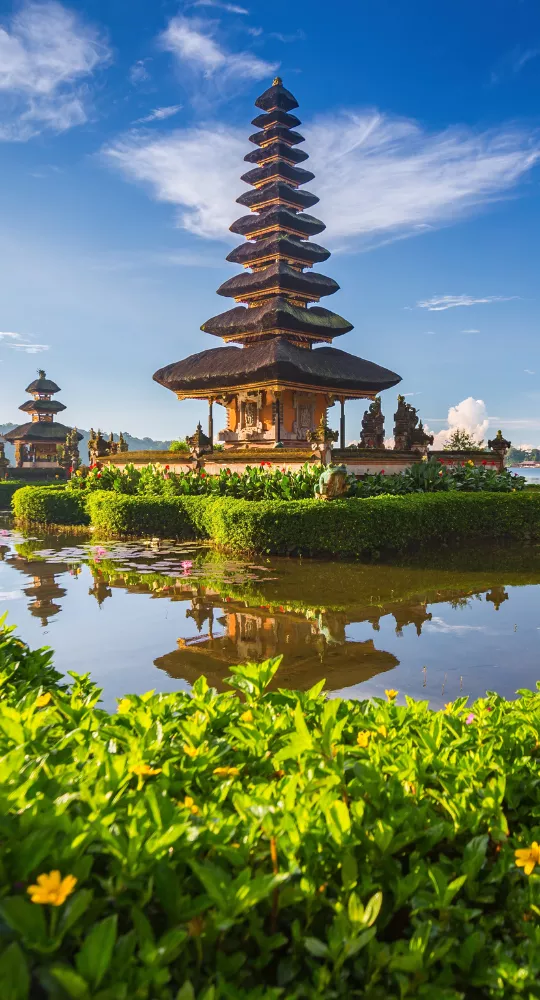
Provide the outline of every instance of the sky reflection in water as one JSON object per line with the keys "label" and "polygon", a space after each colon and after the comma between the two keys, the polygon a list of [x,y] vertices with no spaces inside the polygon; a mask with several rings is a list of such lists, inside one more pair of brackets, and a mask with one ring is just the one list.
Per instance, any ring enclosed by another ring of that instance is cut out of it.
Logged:
{"label": "sky reflection in water", "polygon": [[432,561],[398,566],[285,559],[234,560],[199,545],[93,542],[86,536],[27,536],[11,530],[5,521],[0,538],[0,613],[6,610],[22,637],[33,646],[49,644],[55,649],[55,665],[62,671],[90,672],[103,691],[107,708],[124,693],[187,688],[203,672],[214,686],[224,690],[229,664],[284,654],[276,685],[306,688],[326,677],[328,691],[354,697],[383,695],[385,687],[396,687],[403,694],[428,698],[434,708],[464,693],[473,698],[490,689],[511,697],[519,687],[533,687],[540,676],[540,554],[531,549],[442,554],[436,566]]}

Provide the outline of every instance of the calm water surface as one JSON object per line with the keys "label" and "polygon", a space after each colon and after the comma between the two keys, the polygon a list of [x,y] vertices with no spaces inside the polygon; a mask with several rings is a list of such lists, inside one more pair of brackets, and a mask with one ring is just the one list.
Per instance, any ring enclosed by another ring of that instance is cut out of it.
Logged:
{"label": "calm water surface", "polygon": [[89,672],[103,689],[107,708],[126,692],[186,689],[202,673],[221,690],[230,664],[284,654],[276,685],[306,688],[325,677],[328,691],[354,697],[381,695],[387,686],[416,697],[427,697],[434,708],[464,693],[473,698],[493,689],[511,698],[519,687],[533,687],[540,676],[540,549],[455,552],[447,550],[424,561],[395,566],[293,559],[233,560],[200,545],[95,542],[87,536],[29,536],[12,529],[6,517],[0,526],[0,613],[7,610],[20,635],[33,647],[51,645],[59,671]]}

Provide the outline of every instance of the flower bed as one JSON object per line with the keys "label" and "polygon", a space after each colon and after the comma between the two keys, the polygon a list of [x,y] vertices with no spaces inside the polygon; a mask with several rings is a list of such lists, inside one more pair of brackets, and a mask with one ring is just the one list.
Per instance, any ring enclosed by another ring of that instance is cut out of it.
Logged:
{"label": "flower bed", "polygon": [[366,1000],[536,997],[540,971],[540,784],[537,778],[540,734],[540,694],[524,690],[514,703],[492,695],[468,707],[463,698],[433,713],[425,702],[398,704],[397,691],[370,701],[325,700],[319,684],[309,692],[265,691],[280,660],[233,668],[231,694],[216,695],[201,678],[191,692],[123,697],[114,716],[98,708],[99,693],[86,676],[63,687],[46,650],[32,652],[5,629],[0,634],[0,717],[2,881],[0,904],[0,996],[5,1000],[128,1000],[266,1000],[363,996]]}

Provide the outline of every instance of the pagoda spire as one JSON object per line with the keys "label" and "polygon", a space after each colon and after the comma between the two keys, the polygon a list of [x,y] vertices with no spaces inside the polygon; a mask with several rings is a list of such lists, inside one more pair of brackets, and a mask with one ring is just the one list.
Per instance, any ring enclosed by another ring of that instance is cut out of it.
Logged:
{"label": "pagoda spire", "polygon": [[241,217],[230,226],[231,232],[244,236],[247,241],[228,254],[227,260],[242,265],[246,271],[225,281],[218,289],[218,294],[235,299],[237,307],[210,319],[200,329],[243,345],[281,336],[297,346],[309,348],[317,342],[331,343],[333,338],[351,330],[353,326],[340,316],[317,304],[321,299],[337,291],[340,287],[333,279],[312,271],[313,266],[329,258],[330,252],[309,239],[325,230],[324,223],[307,212],[319,201],[317,196],[303,188],[315,175],[297,165],[308,158],[308,154],[298,148],[305,139],[296,129],[302,122],[290,111],[298,107],[296,99],[284,86],[280,77],[276,77],[271,86],[254,102],[262,112],[251,122],[259,129],[249,137],[255,148],[243,158],[255,167],[241,177],[252,189],[237,197],[237,203],[249,209],[249,214]]}

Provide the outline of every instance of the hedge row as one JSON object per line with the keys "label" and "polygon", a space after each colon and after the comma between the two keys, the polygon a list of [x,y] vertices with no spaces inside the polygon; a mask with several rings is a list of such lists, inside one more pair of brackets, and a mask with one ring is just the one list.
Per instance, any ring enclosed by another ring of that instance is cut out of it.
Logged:
{"label": "hedge row", "polygon": [[493,694],[469,707],[463,697],[434,713],[425,701],[398,704],[397,691],[371,701],[326,700],[319,684],[309,692],[267,691],[280,660],[232,668],[231,691],[218,696],[201,677],[190,692],[123,697],[112,716],[98,707],[100,691],[85,676],[66,687],[52,667],[50,651],[31,651],[0,625],[0,838],[2,846],[0,909],[0,995],[3,1000],[302,1000],[365,998],[369,1000],[537,1000],[540,980],[540,784],[539,780],[540,692],[524,691],[514,703]]}
{"label": "hedge row", "polygon": [[281,554],[325,554],[353,556],[384,551],[397,551],[475,539],[508,539],[521,542],[540,538],[540,495],[535,493],[495,494],[420,494],[327,502],[315,500],[254,502],[225,498],[196,497],[154,498],[133,497],[107,492],[91,493],[84,508],[80,495],[66,491],[62,501],[59,494],[31,490],[18,492],[13,501],[18,517],[52,523],[84,523],[89,521],[105,534],[169,537],[181,539],[208,538],[218,545],[237,551],[259,551]]}
{"label": "hedge row", "polygon": [[81,495],[62,486],[25,486],[14,493],[12,500],[12,508],[15,516],[25,522],[46,524],[65,525],[84,525],[89,524],[89,516],[86,510],[84,501]]}
{"label": "hedge row", "polygon": [[21,480],[4,480],[0,482],[0,509],[9,509],[12,498],[15,492],[26,486],[34,488],[61,489],[65,488],[65,483],[61,483],[46,481],[38,481],[29,483]]}
{"label": "hedge row", "polygon": [[540,494],[529,492],[509,494],[462,494],[453,492],[441,494],[419,494],[326,502],[317,500],[255,502],[224,498],[198,497],[148,498],[98,491],[83,499],[83,495],[74,491],[25,488],[14,494],[13,505],[16,516],[26,521],[54,524],[91,524],[105,534],[119,536],[153,536],[182,539],[208,538],[218,545],[237,551],[260,551],[279,554],[326,554],[352,556],[385,551],[398,551],[460,541],[484,539],[506,539],[523,542],[540,538]]}

